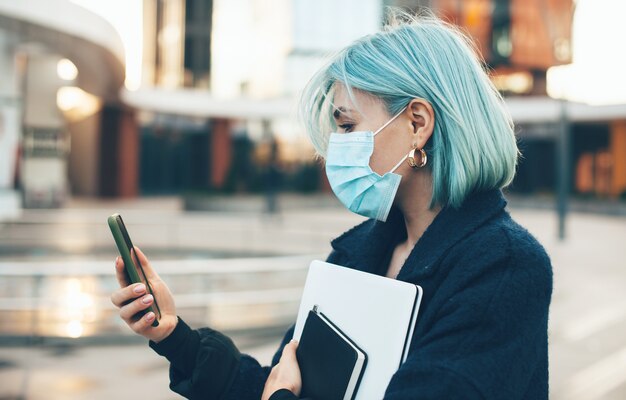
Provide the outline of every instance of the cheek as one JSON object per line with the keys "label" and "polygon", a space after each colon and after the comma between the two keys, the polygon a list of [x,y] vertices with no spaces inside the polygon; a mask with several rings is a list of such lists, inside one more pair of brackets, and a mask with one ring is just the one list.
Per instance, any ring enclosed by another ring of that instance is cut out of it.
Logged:
{"label": "cheek", "polygon": [[379,175],[383,175],[385,173],[390,169],[386,169],[387,162],[386,151],[380,146],[375,146],[374,151],[370,159],[369,164],[373,171],[379,174]]}
{"label": "cheek", "polygon": [[[403,137],[400,132],[387,132],[389,135],[385,138],[379,137],[380,134],[375,137],[374,150],[369,162],[371,169],[380,175],[382,175],[388,172],[410,151],[410,144]],[[386,132],[381,132],[382,134]]]}

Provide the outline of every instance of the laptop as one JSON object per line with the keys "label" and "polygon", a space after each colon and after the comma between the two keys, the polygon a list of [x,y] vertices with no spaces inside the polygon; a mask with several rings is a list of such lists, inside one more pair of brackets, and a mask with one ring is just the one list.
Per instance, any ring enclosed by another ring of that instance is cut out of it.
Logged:
{"label": "laptop", "polygon": [[293,338],[300,341],[303,328],[310,311],[315,306],[324,311],[325,316],[338,326],[344,334],[360,346],[367,355],[367,364],[354,400],[379,399],[384,397],[384,393],[393,375],[407,358],[422,297],[422,288],[417,285],[317,260],[313,260],[309,268],[300,305]]}

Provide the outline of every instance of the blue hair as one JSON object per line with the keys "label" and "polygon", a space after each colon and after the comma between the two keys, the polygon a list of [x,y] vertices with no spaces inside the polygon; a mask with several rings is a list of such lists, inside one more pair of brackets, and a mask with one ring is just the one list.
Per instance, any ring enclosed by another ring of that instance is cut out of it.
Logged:
{"label": "blue hair", "polygon": [[435,116],[434,131],[425,148],[432,174],[433,190],[431,205],[459,207],[471,192],[506,187],[513,180],[519,153],[511,119],[505,108],[503,99],[490,80],[470,39],[453,26],[432,15],[412,16],[392,9],[389,23],[379,32],[359,39],[335,55],[328,64],[316,73],[304,89],[300,103],[299,114],[317,152],[323,157],[326,153],[329,133],[337,129],[332,116],[332,101],[333,85],[338,82],[344,85],[352,102],[356,105],[353,90],[358,89],[374,96],[382,101],[390,115],[394,115],[415,98],[425,99],[432,105]]}

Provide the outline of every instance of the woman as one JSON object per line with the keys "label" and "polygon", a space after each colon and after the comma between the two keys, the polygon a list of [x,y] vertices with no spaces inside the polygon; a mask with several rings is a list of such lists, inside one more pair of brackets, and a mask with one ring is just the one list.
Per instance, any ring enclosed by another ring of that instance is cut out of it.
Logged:
{"label": "woman", "polygon": [[[300,111],[317,151],[325,158],[327,176],[335,194],[348,209],[371,218],[333,240],[329,262],[421,285],[425,292],[408,359],[391,378],[384,399],[544,399],[548,397],[547,321],[552,289],[552,273],[549,258],[539,243],[507,214],[501,190],[513,180],[518,153],[511,120],[467,39],[454,28],[433,17],[414,19],[404,17],[395,19],[383,32],[362,38],[339,53],[307,84]],[[122,289],[114,293],[111,299],[132,329],[150,340],[150,346],[170,361],[171,389],[187,397],[213,399],[296,399],[302,386],[295,353],[297,342],[291,342],[293,326],[288,330],[270,366],[262,366],[250,355],[240,354],[229,338],[209,328],[192,330],[176,316],[171,294],[139,250],[136,251],[150,274],[163,315],[159,328],[149,327],[155,315],[133,317],[153,302],[142,285],[126,286],[119,258],[115,264]]]}

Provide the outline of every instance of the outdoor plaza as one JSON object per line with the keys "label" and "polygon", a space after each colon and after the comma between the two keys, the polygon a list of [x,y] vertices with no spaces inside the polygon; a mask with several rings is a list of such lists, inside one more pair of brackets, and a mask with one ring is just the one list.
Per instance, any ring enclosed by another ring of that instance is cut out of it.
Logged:
{"label": "outdoor plaza", "polygon": [[[262,365],[269,365],[285,330],[294,321],[309,261],[325,257],[330,249],[329,241],[363,219],[344,210],[335,200],[324,196],[301,197],[285,195],[280,198],[280,211],[272,216],[263,212],[263,198],[232,199],[223,204],[221,212],[186,212],[177,198],[98,201],[75,200],[63,210],[25,210],[19,220],[0,226],[0,282],[0,311],[4,316],[0,354],[0,399],[60,399],[130,399],[148,395],[154,399],[180,398],[168,389],[168,362],[149,349],[144,339],[134,336],[118,317],[107,296],[116,287],[113,265],[116,252],[105,221],[108,215],[119,211],[124,217],[133,239],[146,253],[173,291],[181,315],[196,328],[206,324],[230,334],[242,352],[255,356]],[[554,288],[550,318],[550,389],[552,399],[623,399],[626,395],[626,295],[624,291],[626,250],[626,217],[574,212],[568,215],[565,241],[558,240],[556,212],[527,207],[524,201],[513,201],[509,209],[514,218],[537,237],[551,256],[554,272]],[[65,300],[75,302],[64,315],[47,302],[56,300],[60,308]],[[33,303],[50,315],[33,317]],[[78,292],[68,299],[60,299],[68,289]],[[32,294],[33,282],[38,282],[38,293]]]}

